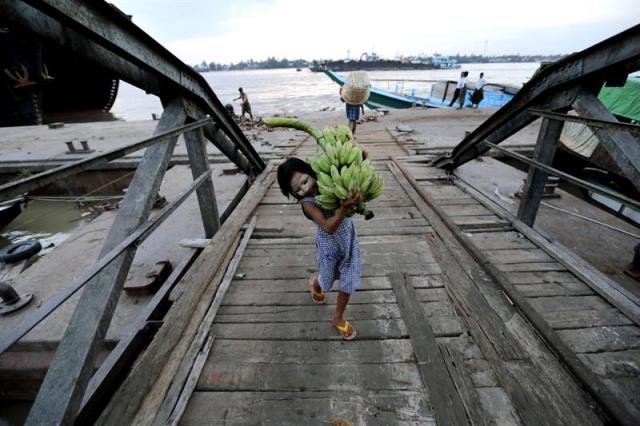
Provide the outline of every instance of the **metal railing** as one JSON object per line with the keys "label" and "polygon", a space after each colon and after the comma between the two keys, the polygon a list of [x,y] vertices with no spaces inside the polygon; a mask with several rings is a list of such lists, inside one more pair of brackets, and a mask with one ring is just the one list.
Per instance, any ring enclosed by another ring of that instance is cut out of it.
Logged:
{"label": "metal railing", "polygon": [[[136,26],[120,11],[106,2],[94,0],[0,0],[0,18],[7,24],[28,30],[35,36],[62,46],[101,65],[115,76],[161,98],[165,109],[152,137],[23,179],[0,186],[0,202],[42,187],[55,181],[91,169],[139,150],[147,149],[140,161],[114,221],[104,241],[98,260],[78,280],[33,311],[26,313],[20,326],[0,334],[0,354],[9,348],[79,290],[83,290],[63,337],[57,349],[28,418],[27,424],[68,424],[74,422],[81,406],[96,402],[84,396],[89,386],[91,397],[107,398],[118,385],[109,371],[101,371],[100,376],[89,385],[95,364],[95,356],[101,348],[138,245],[165,221],[192,193],[196,192],[206,237],[213,237],[221,223],[207,156],[206,143],[207,139],[252,179],[265,168],[265,164],[201,75],[185,64]],[[194,180],[188,189],[153,218],[148,218],[180,134],[184,136],[190,166]],[[112,351],[109,366],[122,372],[126,370],[143,344],[135,330]],[[165,303],[170,289],[164,289],[161,297],[153,297],[152,304]],[[236,198],[222,216],[227,216],[240,199]],[[156,306],[150,306],[147,314],[157,311]]]}

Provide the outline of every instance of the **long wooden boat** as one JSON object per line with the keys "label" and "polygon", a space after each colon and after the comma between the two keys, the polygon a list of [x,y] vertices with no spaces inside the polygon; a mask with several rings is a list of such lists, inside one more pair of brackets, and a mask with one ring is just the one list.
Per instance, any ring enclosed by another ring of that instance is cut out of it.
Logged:
{"label": "long wooden boat", "polygon": [[[454,92],[455,86],[455,82],[451,81],[438,81],[432,84],[428,94],[425,96],[419,96],[415,94],[402,94],[390,91],[377,87],[371,87],[369,100],[365,104],[372,109],[385,108],[403,109],[416,107],[437,108],[448,108]],[[483,101],[480,103],[479,108],[498,108],[504,105],[510,101],[518,90],[516,87],[496,84],[490,84],[485,88]],[[346,82],[345,77],[331,70],[324,70],[325,74],[335,82],[341,86]],[[464,106],[471,106],[471,97],[474,87],[472,83],[469,83]]]}

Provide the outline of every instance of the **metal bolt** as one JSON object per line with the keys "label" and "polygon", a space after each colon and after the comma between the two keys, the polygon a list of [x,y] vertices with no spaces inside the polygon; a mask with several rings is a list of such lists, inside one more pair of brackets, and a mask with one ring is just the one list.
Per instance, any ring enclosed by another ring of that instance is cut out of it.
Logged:
{"label": "metal bolt", "polygon": [[82,146],[82,150],[87,151],[91,150],[90,149],[89,144],[88,146],[88,141],[85,140],[80,142]]}
{"label": "metal bolt", "polygon": [[75,145],[74,147],[73,141],[69,141],[64,143],[67,145],[69,152],[75,152],[76,150]]}

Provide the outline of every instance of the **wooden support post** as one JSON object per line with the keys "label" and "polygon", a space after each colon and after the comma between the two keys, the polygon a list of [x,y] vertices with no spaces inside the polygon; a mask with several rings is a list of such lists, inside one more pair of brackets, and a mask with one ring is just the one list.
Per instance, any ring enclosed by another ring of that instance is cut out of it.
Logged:
{"label": "wooden support post", "polygon": [[[204,184],[197,189],[197,196],[200,210],[205,231],[206,238],[211,238],[220,227],[220,220],[213,182],[211,177]],[[194,180],[203,173],[209,170],[209,166],[204,136],[201,128],[185,133],[184,137],[188,154],[190,166]]]}
{"label": "wooden support post", "polygon": [[[548,173],[532,167],[530,167],[519,206],[517,216],[523,222],[532,227],[534,223],[542,197]],[[534,153],[534,159],[546,165],[551,165],[556,151],[560,135],[563,125],[562,121],[543,118]]]}
{"label": "wooden support post", "polygon": [[[27,420],[27,424],[73,424],[95,365],[95,356],[101,348],[135,253],[136,248],[133,246],[112,261],[110,265],[88,283],[79,300],[62,340],[59,345]],[[104,256],[147,220],[178,138],[176,135],[147,149],[138,167],[113,224],[105,240],[99,256]],[[158,134],[183,125],[186,119],[186,114],[180,102],[174,100],[168,104],[154,132]]]}
{"label": "wooden support post", "polygon": [[[608,129],[596,127],[590,127],[590,130],[595,134],[599,141],[624,174],[635,187],[640,191],[640,141],[628,132],[612,129]],[[572,106],[579,116],[586,118],[590,118],[615,122],[618,120],[615,117],[598,99],[594,94],[586,90],[581,90],[577,96]]]}

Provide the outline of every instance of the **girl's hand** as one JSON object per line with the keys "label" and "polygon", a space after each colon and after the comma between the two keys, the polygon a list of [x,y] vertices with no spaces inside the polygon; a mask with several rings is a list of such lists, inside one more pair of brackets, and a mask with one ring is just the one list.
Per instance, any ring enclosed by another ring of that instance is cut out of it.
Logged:
{"label": "girl's hand", "polygon": [[354,194],[350,191],[346,199],[341,200],[341,208],[347,213],[354,209],[357,204],[363,201],[363,195],[360,191]]}

